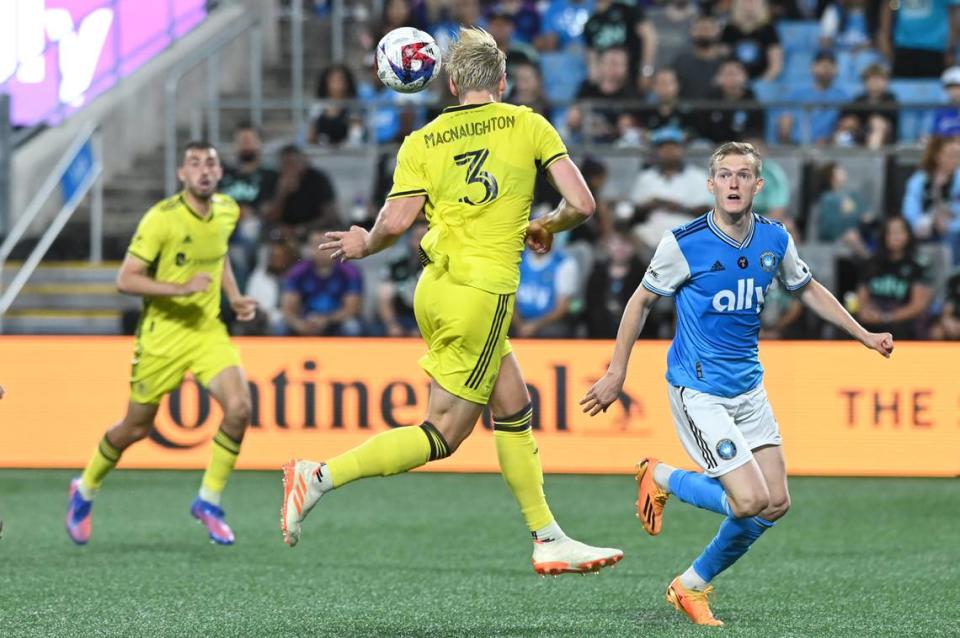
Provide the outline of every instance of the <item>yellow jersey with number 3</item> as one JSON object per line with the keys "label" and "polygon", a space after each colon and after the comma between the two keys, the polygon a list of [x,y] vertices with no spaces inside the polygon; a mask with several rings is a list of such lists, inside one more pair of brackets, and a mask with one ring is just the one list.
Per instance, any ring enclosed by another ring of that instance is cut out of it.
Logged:
{"label": "yellow jersey with number 3", "polygon": [[219,326],[222,273],[228,250],[228,241],[238,220],[240,208],[230,196],[217,193],[211,197],[209,215],[204,218],[191,209],[182,194],[160,201],[143,216],[128,249],[128,253],[148,264],[150,273],[156,280],[180,284],[187,283],[197,274],[208,273],[212,280],[206,291],[183,296],[145,298],[138,336],[161,350],[168,345],[163,342],[178,333],[201,331]]}
{"label": "yellow jersey with number 3", "polygon": [[547,120],[527,107],[490,102],[450,107],[427,125],[406,137],[399,151],[389,199],[422,195],[426,197],[425,209],[429,230],[420,245],[431,261],[447,271],[455,281],[497,294],[513,294],[519,284],[519,268],[532,202],[537,173],[568,154],[559,135]]}

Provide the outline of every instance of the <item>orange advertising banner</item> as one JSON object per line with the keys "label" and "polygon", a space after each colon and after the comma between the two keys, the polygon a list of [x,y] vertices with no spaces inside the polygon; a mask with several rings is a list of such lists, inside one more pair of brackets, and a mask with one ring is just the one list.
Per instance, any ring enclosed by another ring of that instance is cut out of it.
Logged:
{"label": "orange advertising banner", "polygon": [[[794,474],[960,476],[960,387],[952,363],[960,360],[960,343],[901,343],[890,361],[851,342],[765,342],[761,347],[768,393],[782,430],[789,470]],[[328,458],[385,429],[420,423],[427,403],[428,379],[415,363],[425,348],[420,340],[237,338],[251,386],[254,416],[237,467],[252,469],[277,469],[288,457]],[[592,341],[521,341],[513,343],[535,402],[536,437],[547,473],[628,473],[638,458],[650,454],[693,468],[677,439],[669,410],[664,376],[667,342],[638,342],[622,397],[607,412],[592,419],[580,413],[578,400],[607,367],[613,343]],[[0,382],[8,393],[0,402],[0,467],[35,468],[81,468],[105,429],[120,419],[126,406],[133,343],[129,337],[0,337]],[[164,401],[151,437],[126,451],[119,466],[133,468],[204,468],[220,414],[215,402],[191,380]],[[452,457],[427,467],[441,471],[492,472],[499,470],[489,424],[484,422]]]}

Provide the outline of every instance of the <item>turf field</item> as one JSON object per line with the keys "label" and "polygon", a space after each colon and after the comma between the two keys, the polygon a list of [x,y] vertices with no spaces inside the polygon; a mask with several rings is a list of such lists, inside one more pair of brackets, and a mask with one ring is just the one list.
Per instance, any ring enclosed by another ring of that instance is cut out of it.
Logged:
{"label": "turf field", "polygon": [[670,578],[683,569],[713,534],[719,518],[676,502],[669,503],[662,536],[647,538],[632,514],[633,484],[629,477],[548,477],[547,487],[556,515],[568,532],[588,541],[623,547],[627,556],[615,570],[595,575],[539,579],[529,566],[529,538],[499,476],[417,474],[357,483],[327,498],[308,519],[302,542],[295,550],[282,545],[278,524],[280,473],[241,473],[234,478],[225,505],[239,540],[233,548],[213,546],[187,513],[199,473],[119,471],[110,477],[96,505],[93,541],[85,548],[73,547],[62,530],[68,471],[0,471],[0,514],[6,525],[0,545],[0,636],[603,636],[802,636],[956,636],[960,630],[960,532],[960,484],[954,480],[794,479],[794,510],[733,569],[718,579],[715,613],[727,622],[725,629],[695,628],[665,603],[661,594]]}

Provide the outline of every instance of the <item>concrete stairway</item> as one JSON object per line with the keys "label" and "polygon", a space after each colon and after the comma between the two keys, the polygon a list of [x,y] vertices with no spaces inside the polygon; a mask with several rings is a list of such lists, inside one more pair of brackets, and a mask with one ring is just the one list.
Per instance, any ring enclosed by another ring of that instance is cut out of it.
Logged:
{"label": "concrete stairway", "polygon": [[[3,334],[121,334],[121,318],[124,311],[139,308],[139,299],[117,293],[114,282],[120,262],[105,262],[99,265],[92,265],[86,262],[50,262],[39,266],[1,322]],[[10,280],[19,264],[11,263],[3,272],[4,281]]]}

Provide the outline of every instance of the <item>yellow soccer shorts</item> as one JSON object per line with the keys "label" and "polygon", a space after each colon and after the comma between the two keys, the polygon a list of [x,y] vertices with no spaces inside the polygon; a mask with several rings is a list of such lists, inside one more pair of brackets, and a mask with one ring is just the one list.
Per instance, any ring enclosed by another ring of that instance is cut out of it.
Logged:
{"label": "yellow soccer shorts", "polygon": [[147,339],[138,339],[135,348],[131,377],[131,402],[154,405],[159,403],[163,396],[181,386],[187,371],[191,371],[199,382],[205,387],[221,372],[227,368],[241,365],[239,353],[230,341],[225,327],[221,325],[217,327],[200,331],[183,330],[169,336],[159,343],[156,335],[152,335]]}
{"label": "yellow soccer shorts", "polygon": [[420,366],[446,391],[465,400],[484,405],[488,403],[498,376],[502,359],[512,351],[507,335],[513,313],[515,294],[495,294],[453,281],[447,272],[434,264],[425,267],[416,289],[414,304],[416,319],[422,335],[428,346],[428,351],[419,361]]}

